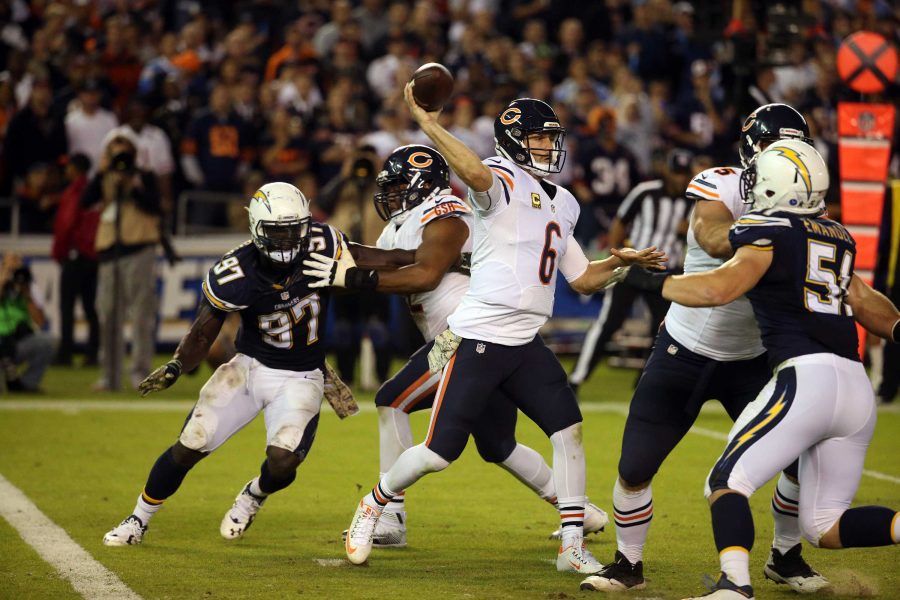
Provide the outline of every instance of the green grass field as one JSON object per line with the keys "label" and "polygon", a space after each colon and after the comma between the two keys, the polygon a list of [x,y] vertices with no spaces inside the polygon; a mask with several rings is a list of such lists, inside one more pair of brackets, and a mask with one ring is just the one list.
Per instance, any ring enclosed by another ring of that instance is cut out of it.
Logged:
{"label": "green grass field", "polygon": [[[46,395],[4,397],[0,402],[0,472],[89,553],[143,598],[574,598],[588,595],[578,590],[580,576],[555,572],[556,544],[546,538],[559,520],[553,510],[501,469],[481,462],[472,444],[452,468],[422,480],[407,495],[410,535],[407,549],[374,551],[367,567],[352,567],[345,561],[340,532],[347,527],[359,497],[377,481],[377,423],[369,394],[358,394],[367,411],[341,422],[325,406],[315,445],[293,486],[271,498],[244,539],[228,543],[218,535],[219,522],[240,489],[257,471],[264,454],[264,430],[259,418],[196,468],[153,521],[141,547],[107,548],[100,543],[104,533],[129,513],[155,458],[175,440],[183,419],[207,373],[181,379],[176,387],[128,411],[111,405],[78,410],[77,403],[26,411],[30,402],[53,400],[138,400],[136,393],[97,395],[88,390],[97,372],[77,369],[54,369],[45,381]],[[645,555],[647,587],[630,598],[677,598],[702,592],[701,575],[717,573],[718,565],[702,489],[704,477],[724,443],[714,433],[726,434],[731,424],[723,412],[705,411],[697,424],[703,432],[689,434],[654,481],[655,517]],[[602,368],[583,389],[589,496],[609,512],[627,402],[635,372]],[[807,560],[833,580],[837,598],[898,597],[900,588],[897,548],[830,552],[806,547]],[[79,598],[72,586],[24,542],[7,522],[0,519],[0,598]],[[889,476],[888,480],[864,475],[855,503],[900,507],[900,413],[883,409],[865,468]],[[763,579],[761,572],[771,538],[770,485],[753,497],[757,540],[750,560],[757,598],[789,598],[793,594]],[[518,438],[550,458],[550,443],[532,423],[521,418]],[[613,526],[591,540],[591,548],[602,562],[611,560],[615,547]],[[413,416],[414,432],[420,437],[427,425],[427,412]]]}

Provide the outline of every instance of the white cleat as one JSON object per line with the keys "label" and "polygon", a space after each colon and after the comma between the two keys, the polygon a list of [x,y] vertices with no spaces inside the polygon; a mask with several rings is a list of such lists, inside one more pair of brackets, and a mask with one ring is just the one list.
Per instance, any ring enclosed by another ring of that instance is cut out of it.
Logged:
{"label": "white cleat", "polygon": [[257,514],[267,497],[260,498],[250,493],[250,481],[237,496],[232,507],[225,515],[220,526],[220,533],[224,539],[232,540],[241,538],[254,521]]}
{"label": "white cleat", "polygon": [[365,563],[372,549],[374,534],[381,512],[377,509],[366,504],[361,499],[352,520],[345,541],[345,550],[349,561],[353,564],[359,565]]}
{"label": "white cleat", "polygon": [[557,570],[561,572],[574,572],[589,575],[595,574],[601,571],[603,566],[584,545],[583,538],[576,538],[573,544],[564,548],[560,547],[556,562]]}
{"label": "white cleat", "polygon": [[[609,522],[609,518],[607,513],[593,503],[587,502],[585,506],[585,513],[583,525],[583,531],[585,536],[589,534],[604,531],[605,527]],[[561,539],[561,528],[550,534],[549,539]]]}
{"label": "white cleat", "polygon": [[103,540],[103,545],[114,547],[141,544],[143,536],[147,529],[138,517],[132,514],[124,520],[116,527],[104,535]]}
{"label": "white cleat", "polygon": [[[373,539],[373,548],[399,548],[407,546],[406,511],[394,512],[383,511],[376,526]],[[349,530],[342,531],[342,540],[346,541],[347,535]]]}

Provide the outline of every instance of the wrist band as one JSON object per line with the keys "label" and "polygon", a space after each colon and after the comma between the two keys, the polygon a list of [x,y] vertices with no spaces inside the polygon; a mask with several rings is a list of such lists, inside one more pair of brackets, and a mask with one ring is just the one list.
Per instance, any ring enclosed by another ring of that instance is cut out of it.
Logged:
{"label": "wrist band", "polygon": [[345,277],[345,286],[347,289],[362,290],[376,290],[379,279],[378,272],[374,270],[365,270],[354,267],[347,270]]}

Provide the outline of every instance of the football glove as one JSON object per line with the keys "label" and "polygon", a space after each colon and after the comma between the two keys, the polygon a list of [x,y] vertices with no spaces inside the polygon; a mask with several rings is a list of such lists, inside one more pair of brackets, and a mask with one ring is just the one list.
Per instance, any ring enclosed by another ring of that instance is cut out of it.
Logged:
{"label": "football glove", "polygon": [[309,288],[315,288],[332,286],[354,290],[367,289],[375,289],[378,283],[378,275],[376,271],[358,269],[356,264],[345,242],[342,240],[334,257],[330,257],[317,253],[312,253],[303,262],[304,267],[303,274],[317,280],[309,284]]}
{"label": "football glove", "polygon": [[433,347],[429,352],[427,357],[429,368],[432,373],[440,373],[455,353],[462,340],[461,337],[453,333],[450,329],[447,329],[435,338]]}
{"label": "football glove", "polygon": [[628,269],[628,273],[624,279],[624,282],[640,290],[650,292],[657,294],[662,294],[662,290],[665,280],[671,275],[668,273],[655,273],[641,267],[633,266]]}
{"label": "football glove", "polygon": [[342,419],[355,414],[359,412],[359,408],[355,401],[351,390],[340,378],[330,365],[326,362],[323,369],[324,379],[324,398],[331,406],[337,415]]}
{"label": "football glove", "polygon": [[138,389],[142,397],[154,392],[163,390],[174,384],[182,372],[182,364],[178,359],[173,359],[164,365],[156,369],[143,380],[139,384]]}

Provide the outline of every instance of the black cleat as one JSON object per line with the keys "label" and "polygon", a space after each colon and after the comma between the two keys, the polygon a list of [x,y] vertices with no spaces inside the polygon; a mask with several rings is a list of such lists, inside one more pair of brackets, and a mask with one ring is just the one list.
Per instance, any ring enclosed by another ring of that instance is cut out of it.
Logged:
{"label": "black cleat", "polygon": [[710,591],[702,596],[692,597],[684,600],[755,600],[752,585],[739,586],[727,578],[727,575],[723,572],[717,582],[712,583],[712,579],[708,576],[704,576],[705,582]]}
{"label": "black cleat", "polygon": [[618,592],[645,588],[645,581],[643,575],[643,565],[642,560],[632,565],[621,552],[616,551],[614,562],[606,566],[597,574],[586,578],[580,585],[581,590],[612,592]]}
{"label": "black cleat", "polygon": [[779,550],[772,548],[770,556],[764,568],[765,577],[779,584],[785,584],[795,591],[802,593],[813,593],[829,586],[830,582],[823,576],[808,565],[801,555],[801,544],[798,543],[782,555]]}

